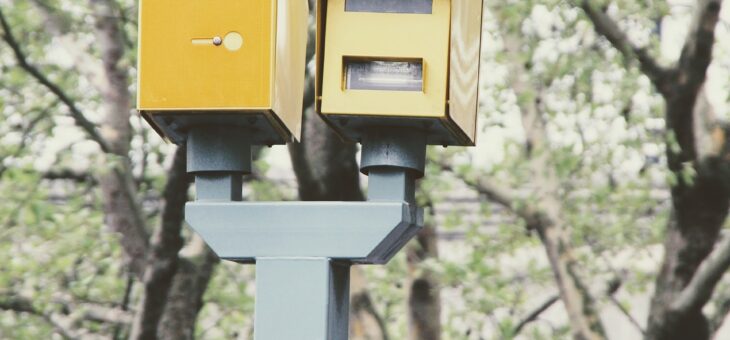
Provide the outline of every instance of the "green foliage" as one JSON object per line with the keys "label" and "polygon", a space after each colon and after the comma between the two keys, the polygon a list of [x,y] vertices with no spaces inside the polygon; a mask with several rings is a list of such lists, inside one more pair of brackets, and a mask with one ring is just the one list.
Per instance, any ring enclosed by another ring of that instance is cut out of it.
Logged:
{"label": "green foliage", "polygon": [[[62,305],[59,301],[77,300],[113,304],[121,300],[125,287],[124,280],[119,279],[122,274],[118,241],[102,228],[100,209],[93,201],[86,200],[79,193],[87,188],[64,188],[66,196],[59,196],[42,187],[37,173],[12,169],[7,172],[0,185],[0,194],[14,205],[0,205],[0,218],[4,224],[0,238],[0,259],[5,265],[0,268],[0,285],[5,293],[12,291],[23,293],[37,311],[44,313],[57,312]],[[51,333],[47,323],[42,318],[26,315],[21,318],[28,327],[4,327],[0,330],[11,338],[22,338],[34,333],[34,337],[49,338]],[[5,324],[15,317],[5,312],[2,319]]]}
{"label": "green foliage", "polygon": [[[588,284],[602,288],[611,277],[620,276],[623,293],[645,296],[650,291],[658,266],[655,255],[669,217],[668,186],[694,182],[694,169],[687,164],[679,174],[666,172],[665,148],[676,154],[680,148],[672,131],[664,132],[663,102],[644,75],[596,33],[574,1],[544,0],[486,1],[483,73],[480,109],[480,145],[476,150],[429,148],[425,180],[420,182],[417,203],[428,207],[427,222],[438,227],[440,254],[409,269],[405,253],[398,254],[386,267],[366,267],[368,286],[377,311],[382,315],[392,339],[407,338],[407,284],[409,275],[429,272],[437,277],[441,289],[443,339],[570,339],[568,320],[556,318],[556,306],[515,335],[515,328],[544,296],[557,293],[554,277],[537,234],[514,211],[542,204],[543,197],[535,177],[535,159],[544,159],[548,171],[555,174],[562,216]],[[38,312],[68,314],[59,299],[120,306],[128,286],[117,236],[105,228],[98,188],[92,176],[121,166],[122,159],[100,158],[57,99],[20,68],[6,45],[0,43],[0,264],[0,303],[5,292],[22,292]],[[17,0],[2,7],[28,59],[73,99],[92,121],[99,122],[99,89],[74,64],[73,52],[83,50],[99,58],[87,2],[72,0],[41,1],[54,16],[59,34],[50,31],[49,21],[31,1]],[[195,336],[202,339],[250,338],[254,305],[253,268],[224,262],[217,267],[205,297]],[[150,227],[158,227],[162,192],[166,181],[165,168],[173,151],[137,118],[130,121],[135,130],[130,156]],[[667,1],[594,0],[655,55],[659,55],[658,21],[671,13]],[[0,311],[0,338],[35,339],[53,338],[53,326],[39,315]],[[126,46],[122,66],[129,70],[130,91],[134,93],[136,70],[137,0],[118,0],[119,12]],[[256,180],[246,184],[248,200],[293,200],[296,190],[276,181]],[[528,144],[521,114],[531,109],[539,110],[546,125],[546,140],[539,148]],[[469,187],[485,178],[515,192],[518,197],[505,208]],[[108,337],[115,329],[104,323],[81,321],[83,327]],[[262,178],[271,168],[264,150],[254,166]],[[454,171],[444,171],[437,160],[447,159]],[[630,311],[637,303],[622,297],[621,304]],[[138,283],[132,289],[133,304],[141,289]],[[184,237],[192,239],[192,232],[186,227]],[[49,179],[62,174],[72,179]]]}

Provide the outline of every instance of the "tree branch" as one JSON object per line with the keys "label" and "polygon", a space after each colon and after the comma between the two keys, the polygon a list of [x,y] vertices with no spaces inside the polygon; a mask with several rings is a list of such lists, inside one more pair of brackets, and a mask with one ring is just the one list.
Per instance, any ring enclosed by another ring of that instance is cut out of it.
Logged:
{"label": "tree branch", "polygon": [[158,327],[158,335],[160,339],[192,340],[196,338],[196,323],[199,314],[205,303],[203,299],[216,268],[220,260],[199,236],[195,236],[189,244],[180,252],[179,267],[175,275],[162,318]]}
{"label": "tree branch", "polygon": [[53,35],[58,40],[58,44],[69,54],[78,73],[89,81],[95,87],[100,89],[105,87],[103,72],[103,68],[101,60],[87,51],[87,46],[74,39],[73,34],[72,25],[68,24],[68,19],[62,16],[60,11],[45,0],[31,0],[34,6],[41,14],[46,32]]}
{"label": "tree branch", "polygon": [[132,323],[132,313],[129,312],[122,309],[112,308],[88,304],[80,305],[81,311],[80,317],[85,320],[103,323],[126,325]]}
{"label": "tree branch", "polygon": [[635,46],[629,39],[625,32],[621,30],[615,21],[607,15],[604,9],[600,9],[590,0],[580,0],[580,6],[594,25],[596,32],[606,38],[624,57],[628,61],[636,60],[639,64],[640,69],[663,94],[666,90],[666,79],[670,72],[666,69],[660,66],[654,58],[645,48]]}
{"label": "tree branch", "polygon": [[95,47],[101,58],[103,84],[97,89],[101,96],[100,110],[103,116],[100,133],[110,149],[106,156],[109,170],[98,174],[103,200],[103,206],[107,225],[120,236],[120,241],[125,252],[125,262],[129,265],[129,269],[142,281],[146,265],[145,261],[149,252],[149,234],[147,230],[145,217],[140,204],[137,200],[136,182],[132,175],[132,168],[129,155],[132,132],[130,121],[131,100],[128,85],[128,71],[122,64],[124,56],[124,44],[115,4],[112,0],[90,0],[89,5],[94,21]]}
{"label": "tree branch", "polygon": [[127,324],[131,322],[131,313],[120,309],[110,308],[98,305],[86,304],[76,304],[66,301],[58,301],[54,302],[64,307],[62,309],[71,311],[71,315],[64,315],[48,313],[38,309],[34,306],[32,300],[18,294],[4,292],[0,294],[0,310],[5,310],[20,313],[25,313],[41,317],[53,327],[55,332],[67,339],[78,339],[89,333],[88,331],[72,328],[72,325],[76,324],[78,320],[83,320],[114,324]]}
{"label": "tree branch", "polygon": [[[616,279],[609,282],[608,287],[606,291],[606,295],[609,299],[624,315],[635,328],[645,336],[646,332],[641,326],[635,318],[631,315],[627,309],[622,306],[618,300],[614,296],[621,287],[621,283],[620,279]],[[548,299],[534,310],[525,316],[515,327],[511,336],[515,337],[521,332],[526,325],[536,320],[538,316],[547,310],[555,303],[560,300],[560,295],[556,294]]]}
{"label": "tree branch", "polygon": [[[120,105],[108,104],[116,109],[107,111],[107,120],[111,122],[106,128],[108,136],[116,136],[109,141],[96,129],[95,124],[88,120],[75,103],[73,99],[56,84],[52,82],[35,66],[30,63],[13,33],[1,9],[0,10],[0,26],[3,30],[2,38],[13,51],[18,65],[57,97],[68,109],[75,122],[100,148],[107,155],[116,155],[122,158],[121,165],[113,159],[111,173],[100,176],[101,187],[104,193],[105,213],[112,229],[120,234],[120,240],[130,266],[130,271],[141,277],[144,269],[143,261],[148,248],[148,237],[141,209],[137,201],[127,156],[129,140],[128,104],[127,100],[129,96],[124,76],[117,64],[121,55],[119,49],[111,47],[102,52],[108,84],[100,89],[106,102],[114,102]],[[108,31],[97,34],[101,37],[100,45],[114,45],[113,38],[119,31],[109,20],[108,14],[102,25],[97,25],[98,31]],[[108,2],[96,5],[97,17],[107,15]]]}
{"label": "tree branch", "polygon": [[646,331],[639,323],[630,313],[613,295],[609,295],[608,297],[609,299],[629,321],[641,334],[645,336],[646,335]]}
{"label": "tree branch", "polygon": [[539,209],[528,203],[521,204],[524,198],[519,195],[508,187],[502,186],[488,179],[487,176],[465,176],[457,173],[450,162],[443,158],[435,160],[443,172],[450,172],[455,174],[467,185],[491,201],[504,207],[527,223],[528,228],[532,229],[539,224],[542,217]]}
{"label": "tree branch", "polygon": [[175,153],[174,160],[164,191],[165,206],[163,210],[161,226],[155,234],[152,243],[152,250],[147,261],[147,267],[144,274],[144,290],[133,325],[130,339],[147,339],[156,337],[159,323],[164,311],[172,281],[178,269],[178,253],[182,247],[183,243],[181,232],[184,216],[184,206],[188,199],[188,190],[190,183],[190,179],[186,171],[186,151],[185,147],[179,147]]}
{"label": "tree branch", "polygon": [[726,236],[716,247],[714,251],[703,261],[690,282],[682,291],[672,304],[671,309],[678,312],[685,312],[695,308],[700,308],[706,304],[712,296],[715,287],[721,279],[730,266],[730,236]]}
{"label": "tree branch", "polygon": [[[38,123],[47,118],[50,114],[51,110],[55,108],[59,104],[59,100],[54,100],[50,105],[39,111],[38,115],[30,120],[26,126],[22,130],[22,134],[20,143],[11,154],[9,157],[14,158],[18,157],[25,149],[28,143],[28,141]],[[2,178],[5,172],[9,168],[4,164],[0,162],[0,178]],[[3,158],[8,157],[3,155]]]}
{"label": "tree branch", "polygon": [[[487,180],[487,179],[481,176],[477,178],[468,178],[462,177],[462,180],[468,185],[474,189],[480,194],[485,195],[490,200],[501,205],[514,212],[514,205],[519,199],[517,195],[508,188],[500,186],[497,184]],[[440,159],[436,161],[443,171],[451,172],[456,174],[456,172],[452,165],[445,159]]]}
{"label": "tree branch", "polygon": [[76,124],[89,135],[90,139],[96,142],[105,153],[109,153],[111,149],[106,141],[96,129],[95,124],[88,120],[76,105],[69,95],[62,90],[58,85],[52,82],[35,66],[29,63],[27,58],[20,45],[14,35],[1,9],[0,10],[0,25],[3,30],[2,38],[13,51],[17,64],[41,84],[54,94],[68,109]]}
{"label": "tree branch", "polygon": [[[127,281],[125,290],[120,306],[121,310],[125,312],[129,310],[129,304],[131,299],[131,295],[135,281],[135,277],[131,273],[127,275]],[[113,331],[113,335],[111,339],[116,340],[120,340],[123,328],[118,324]]]}
{"label": "tree branch", "polygon": [[514,336],[518,335],[523,329],[526,325],[536,320],[537,320],[538,316],[550,308],[554,304],[560,300],[560,295],[556,294],[548,299],[540,305],[534,310],[525,316],[517,325],[514,329],[511,335]]}
{"label": "tree branch", "polygon": [[679,80],[681,85],[688,86],[692,93],[697,93],[705,81],[707,70],[712,60],[713,48],[715,41],[715,29],[719,20],[719,16],[721,8],[722,0],[699,0],[691,26],[680,57],[679,66],[680,75]]}

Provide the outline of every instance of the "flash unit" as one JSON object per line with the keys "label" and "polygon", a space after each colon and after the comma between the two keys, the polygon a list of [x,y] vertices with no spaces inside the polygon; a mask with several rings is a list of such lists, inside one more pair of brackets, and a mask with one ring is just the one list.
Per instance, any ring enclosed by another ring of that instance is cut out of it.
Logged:
{"label": "flash unit", "polygon": [[351,90],[374,90],[397,91],[423,91],[423,66],[422,61],[411,61],[351,60],[345,59],[345,88]]}

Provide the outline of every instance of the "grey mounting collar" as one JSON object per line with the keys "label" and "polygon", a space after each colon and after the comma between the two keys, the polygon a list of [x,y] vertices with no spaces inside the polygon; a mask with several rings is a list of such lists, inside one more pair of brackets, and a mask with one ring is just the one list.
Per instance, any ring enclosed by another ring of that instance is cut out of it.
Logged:
{"label": "grey mounting collar", "polygon": [[361,172],[365,174],[369,174],[370,170],[374,168],[384,167],[391,168],[402,168],[407,169],[412,172],[415,178],[420,178],[424,176],[426,153],[427,138],[425,133],[419,130],[388,127],[379,127],[371,130],[364,134],[362,142]]}
{"label": "grey mounting collar", "polygon": [[196,200],[205,201],[242,201],[242,175],[251,173],[252,164],[251,147],[251,129],[235,126],[209,125],[211,126],[196,126],[188,131],[187,142],[187,172],[195,174]]}
{"label": "grey mounting collar", "polygon": [[251,173],[251,134],[248,129],[236,126],[201,126],[190,129],[187,139],[187,173],[233,173],[246,174]]}

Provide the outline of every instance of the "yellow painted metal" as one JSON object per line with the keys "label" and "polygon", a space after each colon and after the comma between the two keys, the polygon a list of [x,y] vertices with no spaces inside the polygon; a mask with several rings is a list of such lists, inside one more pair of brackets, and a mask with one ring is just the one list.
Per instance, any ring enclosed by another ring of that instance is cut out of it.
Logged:
{"label": "yellow painted metal", "polygon": [[307,0],[279,0],[278,4],[277,17],[276,54],[274,84],[274,94],[272,107],[277,119],[281,121],[283,126],[295,139],[299,139],[301,129],[303,100],[309,20],[309,8]]}
{"label": "yellow painted metal", "polygon": [[452,4],[452,13],[449,92],[449,117],[466,136],[471,144],[475,144],[476,136],[480,66],[483,6],[482,1],[462,0],[454,0]]}
{"label": "yellow painted metal", "polygon": [[[165,120],[174,121],[178,115],[216,117],[241,115],[243,119],[251,115],[264,116],[273,129],[265,131],[276,131],[278,138],[260,136],[265,140],[287,140],[299,138],[301,127],[309,11],[308,0],[140,0],[138,109],[147,117],[164,114]],[[170,127],[159,126],[161,120],[147,119],[163,135]]]}
{"label": "yellow painted metal", "polygon": [[[326,26],[322,80],[322,92],[321,113],[326,114],[423,117],[444,117],[446,109],[449,45],[450,0],[433,0],[433,14],[410,14],[349,12],[345,12],[345,0],[328,0],[327,5]],[[423,59],[424,92],[358,90],[345,90],[343,84],[343,59],[347,57],[388,60]]]}
{"label": "yellow painted metal", "polygon": [[[432,14],[345,12],[345,0],[319,0],[317,4],[317,50],[316,109],[338,132],[346,137],[357,139],[353,134],[359,129],[338,120],[344,117],[357,117],[356,123],[374,126],[395,123],[387,118],[396,118],[398,126],[417,126],[421,123],[407,123],[408,119],[430,120],[441,128],[435,128],[433,144],[474,145],[476,136],[482,16],[482,1],[472,0],[433,0]],[[424,92],[396,91],[348,90],[343,87],[344,70],[343,63],[344,58],[354,58],[392,60],[423,59]],[[451,142],[445,142],[443,134],[449,135]]]}
{"label": "yellow painted metal", "polygon": [[[208,0],[204,1],[180,0],[140,0],[139,91],[138,106],[140,110],[240,110],[263,109],[271,107],[275,20],[276,0],[241,1],[237,0]],[[222,45],[194,43],[198,39],[223,38],[231,32],[237,32],[243,37],[243,43],[239,50],[232,51]]]}

